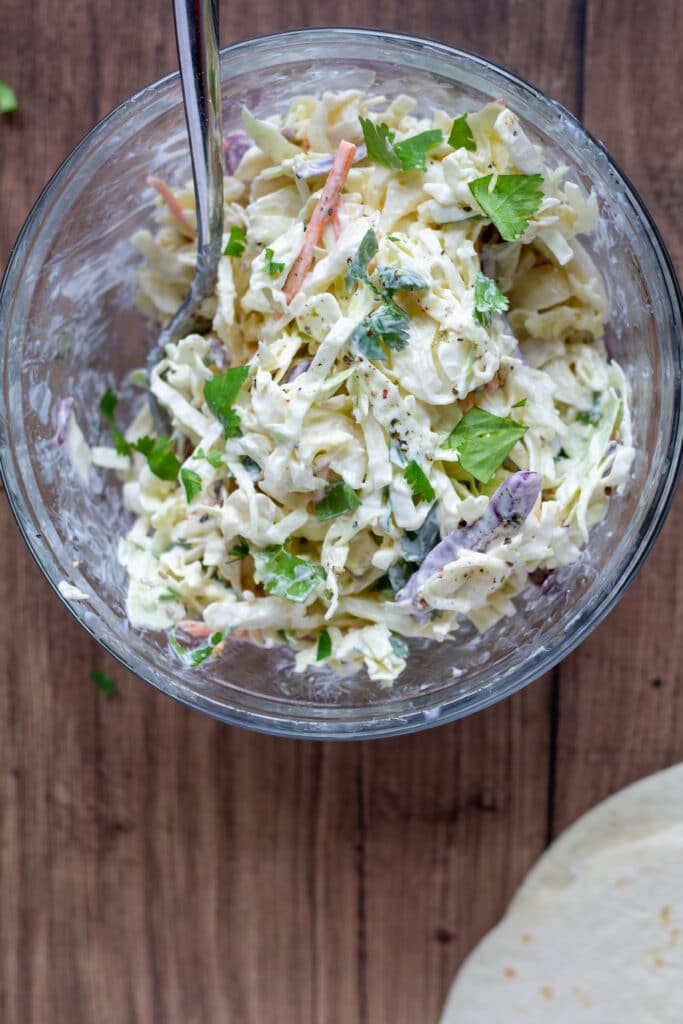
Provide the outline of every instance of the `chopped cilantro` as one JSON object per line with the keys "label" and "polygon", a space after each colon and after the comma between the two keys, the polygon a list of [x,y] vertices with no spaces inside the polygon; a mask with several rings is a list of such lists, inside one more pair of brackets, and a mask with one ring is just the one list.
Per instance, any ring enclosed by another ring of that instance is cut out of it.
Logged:
{"label": "chopped cilantro", "polygon": [[356,325],[350,337],[351,346],[355,351],[369,359],[385,359],[387,355],[384,346],[396,350],[401,350],[406,347],[409,341],[408,318],[406,314],[397,307],[383,306],[366,317]]}
{"label": "chopped cilantro", "polygon": [[148,436],[141,437],[130,446],[146,457],[151,472],[162,480],[176,480],[182,465],[174,453],[172,440],[167,436],[163,435],[155,439]]}
{"label": "chopped cilantro", "polygon": [[15,91],[9,85],[6,81],[0,79],[0,114],[6,114],[14,112],[18,109],[18,102]]}
{"label": "chopped cilantro", "polygon": [[396,634],[391,634],[390,638],[390,643],[393,653],[398,657],[405,660],[409,654],[409,649],[408,645],[404,639]]}
{"label": "chopped cilantro", "polygon": [[283,272],[285,266],[284,262],[276,262],[273,260],[274,252],[272,248],[266,248],[264,253],[265,267],[268,274],[274,278]]}
{"label": "chopped cilantro", "polygon": [[216,647],[223,638],[222,632],[215,632],[209,639],[209,644],[203,647],[195,649],[187,653],[190,664],[194,667],[199,665],[212,655]]}
{"label": "chopped cilantro", "polygon": [[402,291],[419,291],[429,289],[429,284],[417,272],[398,266],[383,266],[378,269],[378,276],[386,298],[392,299],[395,292]]}
{"label": "chopped cilantro", "polygon": [[601,396],[600,392],[593,392],[592,397],[592,404],[590,409],[581,411],[577,413],[576,420],[581,423],[589,425],[595,426],[599,423],[601,416]]}
{"label": "chopped cilantro", "polygon": [[209,408],[223,426],[226,439],[241,435],[239,414],[231,407],[248,376],[250,369],[246,366],[235,366],[205,382],[203,395]]}
{"label": "chopped cilantro", "polygon": [[253,474],[257,474],[261,472],[261,467],[254,459],[247,455],[244,455],[240,457],[239,461],[248,472]]}
{"label": "chopped cilantro", "polygon": [[476,479],[485,484],[489,482],[495,472],[502,464],[514,446],[527,431],[527,427],[512,421],[495,416],[475,406],[467,412],[440,447],[457,450],[460,465]]}
{"label": "chopped cilantro", "polygon": [[113,424],[115,412],[118,402],[118,398],[109,387],[100,401],[99,408],[103,417]]}
{"label": "chopped cilantro", "polygon": [[[406,560],[419,565],[440,539],[440,534],[438,524],[438,504],[434,503],[422,525],[415,531],[405,531],[401,540],[401,547]],[[389,572],[391,578],[391,568]]]}
{"label": "chopped cilantro", "polygon": [[122,455],[129,455],[133,447],[131,443],[126,440],[123,434],[116,426],[112,426],[110,430],[111,437],[114,442],[117,454]]}
{"label": "chopped cilantro", "polygon": [[332,652],[332,643],[330,635],[327,629],[323,629],[319,635],[316,654],[316,661],[320,661],[329,658]]}
{"label": "chopped cilantro", "polygon": [[375,291],[378,291],[367,275],[367,266],[378,251],[378,242],[374,229],[370,228],[366,233],[361,241],[357,251],[352,258],[345,276],[346,287],[349,291],[355,281],[363,282]]}
{"label": "chopped cilantro", "polygon": [[487,326],[491,324],[493,313],[506,311],[509,307],[509,300],[499,288],[496,283],[481,272],[478,272],[475,280],[474,299],[474,319],[479,325]]}
{"label": "chopped cilantro", "polygon": [[301,558],[288,552],[284,546],[268,548],[261,552],[254,552],[254,558],[265,589],[272,595],[300,603],[306,600],[321,584],[325,577],[325,572],[321,565]]}
{"label": "chopped cilantro", "polygon": [[159,596],[158,600],[162,602],[172,601],[179,600],[181,596],[179,592],[173,588],[168,587],[163,594]]}
{"label": "chopped cilantro", "polygon": [[527,398],[525,397],[512,405],[511,407],[512,409],[517,408],[525,407],[527,404]]}
{"label": "chopped cilantro", "polygon": [[469,182],[469,189],[483,212],[491,221],[497,229],[502,239],[506,241],[514,241],[522,235],[528,226],[528,219],[539,207],[543,199],[543,177],[539,174],[525,175],[521,174],[499,175],[492,189],[489,188],[494,175],[490,174]]}
{"label": "chopped cilantro", "polygon": [[448,144],[454,149],[464,148],[469,151],[476,151],[476,144],[466,114],[462,115],[454,119],[448,139]]}
{"label": "chopped cilantro", "polygon": [[406,466],[404,474],[405,478],[411,489],[414,496],[421,498],[429,502],[433,501],[435,497],[435,492],[429,480],[424,472],[415,460],[411,460]]}
{"label": "chopped cilantro", "polygon": [[361,501],[353,489],[343,481],[336,481],[328,486],[323,497],[315,506],[316,516],[321,521],[326,521],[335,518],[359,507]]}
{"label": "chopped cilantro", "polygon": [[443,141],[443,132],[438,129],[423,132],[397,143],[394,142],[395,135],[385,123],[376,124],[367,118],[359,117],[368,153],[368,159],[373,163],[396,170],[425,169],[427,152],[434,146]]}
{"label": "chopped cilantro", "polygon": [[238,226],[232,226],[230,233],[229,238],[224,250],[224,255],[234,257],[241,257],[244,251],[246,242],[246,236],[244,230]]}
{"label": "chopped cilantro", "polygon": [[187,504],[190,504],[195,497],[200,494],[203,488],[203,482],[201,476],[197,473],[183,467],[180,472],[180,478],[186,493]]}
{"label": "chopped cilantro", "polygon": [[237,535],[237,541],[228,551],[228,553],[231,557],[231,562],[227,563],[232,565],[232,562],[239,561],[248,555],[250,551],[249,545],[245,538],[240,535]]}
{"label": "chopped cilantro", "polygon": [[90,673],[90,677],[99,690],[108,698],[113,697],[119,691],[115,679],[105,674],[98,669],[93,669]]}
{"label": "chopped cilantro", "polygon": [[213,468],[217,469],[224,466],[224,460],[222,454],[215,450],[210,450],[206,452],[200,447],[193,454],[192,458],[198,460],[202,459],[208,462]]}

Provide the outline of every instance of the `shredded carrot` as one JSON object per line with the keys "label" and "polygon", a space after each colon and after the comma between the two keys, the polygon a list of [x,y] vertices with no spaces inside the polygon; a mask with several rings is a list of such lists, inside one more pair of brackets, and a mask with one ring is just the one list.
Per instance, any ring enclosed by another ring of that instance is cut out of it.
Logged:
{"label": "shredded carrot", "polygon": [[154,188],[162,198],[168,207],[169,211],[183,233],[191,238],[196,237],[196,231],[192,225],[188,223],[185,217],[185,213],[178,200],[166,182],[159,178],[154,176],[150,176],[146,179],[148,185]]}
{"label": "shredded carrot", "polygon": [[179,620],[176,624],[183,632],[192,637],[203,638],[210,636],[215,630],[205,623],[201,621],[193,620]]}
{"label": "shredded carrot", "polygon": [[341,191],[351,168],[356,151],[356,145],[342,140],[339,145],[333,164],[305,233],[301,251],[290,269],[284,289],[286,299],[289,304],[300,289],[314,259],[314,250],[320,242],[325,226],[334,218],[340,199]]}
{"label": "shredded carrot", "polygon": [[339,202],[332,217],[332,223],[336,239],[339,239],[343,231],[342,215],[343,213],[343,200],[340,196]]}

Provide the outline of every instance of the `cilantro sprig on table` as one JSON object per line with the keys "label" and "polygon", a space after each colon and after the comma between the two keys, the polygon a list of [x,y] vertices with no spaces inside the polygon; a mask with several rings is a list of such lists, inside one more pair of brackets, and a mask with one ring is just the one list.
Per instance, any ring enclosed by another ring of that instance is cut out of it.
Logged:
{"label": "cilantro sprig on table", "polygon": [[92,669],[90,673],[90,677],[92,681],[101,693],[108,698],[115,696],[118,691],[118,687],[116,681],[113,677],[107,675],[98,669]]}
{"label": "cilantro sprig on table", "polygon": [[474,321],[481,325],[490,326],[493,313],[506,311],[509,307],[509,300],[499,288],[496,283],[481,272],[478,272],[475,280],[474,299]]}
{"label": "cilantro sprig on table", "polygon": [[378,165],[401,171],[416,169],[426,170],[426,157],[429,150],[443,141],[443,132],[439,129],[428,130],[398,142],[394,142],[395,134],[385,123],[376,124],[368,118],[360,117],[359,119],[367,149],[368,160]]}
{"label": "cilantro sprig on table", "polygon": [[12,113],[18,109],[18,100],[15,92],[9,84],[0,78],[0,114],[7,114]]}
{"label": "cilantro sprig on table", "polygon": [[467,412],[442,444],[440,448],[457,450],[459,463],[466,472],[482,483],[487,484],[503,463],[516,443],[523,437],[528,428],[514,421],[498,417],[481,409],[474,407]]}
{"label": "cilantro sprig on table", "polygon": [[523,234],[528,225],[528,218],[537,211],[543,199],[543,177],[539,174],[526,175],[522,174],[499,175],[491,189],[493,174],[469,181],[469,189],[483,212],[492,222],[504,241],[515,241]]}

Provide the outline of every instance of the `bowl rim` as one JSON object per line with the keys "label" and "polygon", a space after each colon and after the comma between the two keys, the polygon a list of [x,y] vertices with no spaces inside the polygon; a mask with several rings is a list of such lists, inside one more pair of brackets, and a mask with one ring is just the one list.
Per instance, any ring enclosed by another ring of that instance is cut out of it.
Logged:
{"label": "bowl rim", "polygon": [[[81,617],[79,605],[64,598],[48,568],[53,556],[41,538],[28,532],[30,508],[24,497],[8,441],[7,418],[4,411],[0,417],[0,474],[12,513],[31,555],[56,595],[83,629],[126,669],[171,698],[220,721],[270,735],[323,740],[349,740],[390,737],[434,727],[466,716],[507,698],[558,665],[606,618],[634,581],[657,538],[669,512],[683,465],[683,424],[681,415],[680,366],[672,386],[676,388],[663,473],[634,547],[622,560],[625,568],[608,594],[592,602],[580,613],[562,640],[550,648],[544,647],[538,658],[507,673],[507,685],[496,687],[484,685],[469,694],[438,700],[438,707],[427,704],[388,718],[377,714],[377,706],[370,706],[364,716],[345,717],[342,707],[337,719],[274,716],[265,711],[232,707],[203,694],[163,685],[160,674],[144,672],[145,665],[133,666]],[[560,114],[576,132],[601,152],[650,232],[649,243],[674,313],[683,320],[683,298],[672,259],[651,214],[632,183],[604,146],[566,107],[517,73],[474,52],[426,37],[374,28],[335,26],[298,29],[254,36],[220,49],[221,67],[235,54],[297,39],[315,41],[379,39],[399,47],[415,44],[445,59],[464,58],[484,72],[493,70],[535,100]],[[0,286],[0,355],[5,365],[7,348],[4,316],[10,284],[18,265],[24,242],[33,235],[46,202],[66,177],[73,166],[107,130],[112,122],[180,78],[176,70],[150,83],[120,102],[88,131],[55,170],[35,200],[10,251]],[[678,349],[683,352],[683,338],[678,334]],[[254,693],[256,704],[264,699]]]}

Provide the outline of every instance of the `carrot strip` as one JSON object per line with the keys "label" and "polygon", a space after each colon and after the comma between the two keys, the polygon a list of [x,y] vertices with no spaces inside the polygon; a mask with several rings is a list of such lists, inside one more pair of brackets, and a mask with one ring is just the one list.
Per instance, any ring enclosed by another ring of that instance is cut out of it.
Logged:
{"label": "carrot strip", "polygon": [[192,620],[181,620],[176,623],[176,626],[189,636],[200,638],[204,638],[210,636],[215,630],[202,621]]}
{"label": "carrot strip", "polygon": [[342,139],[339,145],[335,159],[305,233],[301,251],[290,269],[284,289],[286,300],[288,305],[298,292],[313,262],[315,248],[320,242],[325,226],[333,219],[340,200],[341,191],[351,168],[356,151],[356,146]]}
{"label": "carrot strip", "polygon": [[184,211],[176,197],[166,182],[159,178],[154,176],[149,176],[146,180],[148,185],[154,188],[162,198],[168,207],[169,211],[183,233],[191,238],[196,237],[196,230],[189,224],[184,215]]}
{"label": "carrot strip", "polygon": [[339,239],[343,231],[343,224],[341,219],[343,212],[343,200],[341,196],[332,218],[332,223],[336,239]]}

